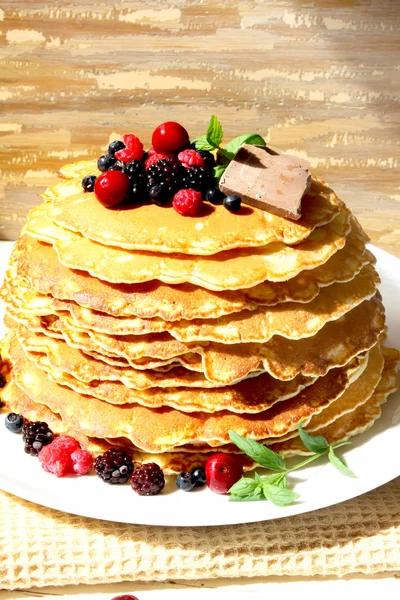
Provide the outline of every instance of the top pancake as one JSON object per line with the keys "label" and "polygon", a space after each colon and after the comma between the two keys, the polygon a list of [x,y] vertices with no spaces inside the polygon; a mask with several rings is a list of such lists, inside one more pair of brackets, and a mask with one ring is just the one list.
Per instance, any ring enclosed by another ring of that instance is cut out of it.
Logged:
{"label": "top pancake", "polygon": [[156,279],[171,284],[191,283],[210,290],[233,290],[250,287],[265,281],[284,281],[294,277],[303,270],[310,270],[323,264],[340,249],[344,247],[350,228],[350,212],[342,205],[338,215],[329,223],[314,230],[304,241],[293,247],[280,242],[274,242],[260,248],[241,248],[223,252],[210,256],[195,256],[184,254],[164,254],[159,252],[133,251],[102,245],[57,225],[49,218],[50,206],[48,202],[31,210],[23,232],[41,241],[52,244],[57,253],[60,263],[70,268],[88,272],[94,277],[112,283],[140,283]]}
{"label": "top pancake", "polygon": [[83,193],[81,182],[82,177],[89,172],[97,174],[97,168],[93,172],[93,162],[82,164],[73,171],[74,178],[60,183],[47,190],[45,197],[53,202],[50,216],[57,224],[69,230],[80,233],[85,237],[104,245],[133,250],[200,255],[210,255],[235,248],[262,246],[274,242],[282,242],[286,244],[295,244],[305,239],[314,228],[328,223],[338,214],[340,202],[334,192],[324,183],[313,177],[310,191],[302,199],[302,218],[295,222],[252,207],[244,206],[236,213],[227,211],[223,205],[215,206],[205,203],[203,215],[193,218],[184,217],[170,207],[162,208],[152,204],[119,206],[111,210],[98,202],[93,193]]}

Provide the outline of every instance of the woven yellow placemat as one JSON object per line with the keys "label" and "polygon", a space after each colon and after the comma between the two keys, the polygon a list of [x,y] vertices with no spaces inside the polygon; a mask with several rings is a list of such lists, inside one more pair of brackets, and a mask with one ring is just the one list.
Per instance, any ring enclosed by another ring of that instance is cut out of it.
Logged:
{"label": "woven yellow placemat", "polygon": [[341,576],[354,573],[400,572],[400,477],[388,484],[360,497],[338,505],[303,515],[265,522],[232,526],[187,528],[131,525],[96,520],[70,515],[36,505],[0,491],[0,589],[27,588],[37,586],[89,583],[109,583],[121,581],[159,581],[171,579],[205,579],[223,577],[247,577],[284,575],[297,576],[313,576],[318,575]]}

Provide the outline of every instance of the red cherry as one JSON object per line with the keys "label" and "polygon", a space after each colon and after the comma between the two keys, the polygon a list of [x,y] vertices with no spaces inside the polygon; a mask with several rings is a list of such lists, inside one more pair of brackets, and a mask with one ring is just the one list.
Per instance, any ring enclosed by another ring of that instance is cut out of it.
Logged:
{"label": "red cherry", "polygon": [[137,597],[129,594],[125,594],[127,595],[122,595],[112,598],[112,600],[138,600]]}
{"label": "red cherry", "polygon": [[208,459],[205,466],[206,474],[206,481],[207,485],[213,492],[221,494],[227,493],[232,486],[243,476],[243,467],[239,459],[233,455],[222,453],[216,453]]}
{"label": "red cherry", "polygon": [[157,127],[152,134],[152,145],[155,151],[159,153],[169,154],[178,153],[186,148],[189,144],[189,137],[188,133],[184,127],[178,123],[174,122],[165,122]]}
{"label": "red cherry", "polygon": [[115,170],[105,172],[98,177],[97,177],[94,188],[94,193],[98,201],[106,207],[108,208],[117,205],[123,201],[127,194],[130,185],[130,181],[127,175],[121,171]]}

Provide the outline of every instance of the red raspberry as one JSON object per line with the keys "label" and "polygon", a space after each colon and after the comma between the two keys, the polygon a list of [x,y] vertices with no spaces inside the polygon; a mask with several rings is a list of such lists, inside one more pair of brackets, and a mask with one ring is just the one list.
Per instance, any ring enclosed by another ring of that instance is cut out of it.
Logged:
{"label": "red raspberry", "polygon": [[150,156],[157,153],[152,146],[147,152],[148,156]]}
{"label": "red raspberry", "polygon": [[98,201],[106,207],[112,207],[121,203],[126,198],[130,183],[129,177],[121,171],[113,170],[115,171],[107,171],[101,174],[96,180],[94,190],[95,195]]}
{"label": "red raspberry", "polygon": [[149,156],[149,157],[145,162],[145,166],[146,170],[148,169],[154,164],[160,160],[163,160],[170,157],[168,155],[160,153],[154,153]]}
{"label": "red raspberry", "polygon": [[115,157],[119,160],[126,162],[130,162],[133,160],[141,160],[144,152],[144,148],[142,143],[136,135],[130,134],[123,135],[123,140],[126,148],[115,152]]}
{"label": "red raspberry", "polygon": [[162,153],[171,154],[178,153],[189,145],[189,137],[188,133],[184,127],[178,123],[174,122],[165,122],[158,126],[154,131],[152,135],[152,143],[153,147],[157,152]]}
{"label": "red raspberry", "polygon": [[45,471],[54,474],[58,477],[62,477],[71,472],[71,462],[70,453],[66,450],[51,443],[50,445],[44,446],[38,455],[40,463]]}
{"label": "red raspberry", "polygon": [[93,465],[93,458],[90,452],[86,450],[82,449],[78,449],[73,451],[70,457],[72,462],[72,471],[80,475],[84,475],[88,473],[91,469]]}
{"label": "red raspberry", "polygon": [[196,151],[191,149],[187,149],[180,153],[179,152],[178,158],[184,167],[188,168],[191,166],[197,166],[204,167],[204,160],[202,156]]}
{"label": "red raspberry", "polygon": [[62,449],[70,453],[70,454],[76,450],[80,448],[79,442],[74,438],[70,436],[66,435],[63,435],[56,437],[52,443],[53,447],[56,448]]}
{"label": "red raspberry", "polygon": [[201,193],[193,189],[182,189],[175,194],[172,203],[175,210],[180,214],[186,216],[186,215],[195,216],[199,214],[201,210],[203,205],[203,201]]}

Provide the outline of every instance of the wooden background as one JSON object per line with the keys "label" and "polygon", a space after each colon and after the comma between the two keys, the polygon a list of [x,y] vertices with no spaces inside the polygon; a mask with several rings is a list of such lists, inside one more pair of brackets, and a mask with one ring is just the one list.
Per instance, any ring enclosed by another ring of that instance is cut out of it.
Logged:
{"label": "wooden background", "polygon": [[227,139],[244,132],[257,131],[274,144],[308,158],[317,174],[325,178],[353,209],[376,244],[400,256],[400,105],[400,2],[396,0],[324,0],[304,2],[297,0],[206,0],[74,2],[67,0],[40,1],[4,0],[0,12],[0,99],[2,106],[0,117],[0,238],[15,239],[29,207],[38,202],[37,194],[52,182],[60,165],[100,154],[110,140],[124,132],[134,132],[148,145],[153,127],[166,120],[178,120],[187,127],[193,137],[203,133],[210,115],[216,113],[223,123]]}

